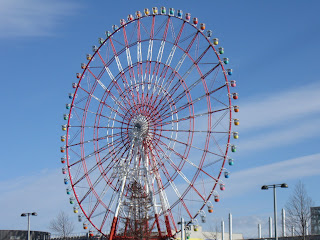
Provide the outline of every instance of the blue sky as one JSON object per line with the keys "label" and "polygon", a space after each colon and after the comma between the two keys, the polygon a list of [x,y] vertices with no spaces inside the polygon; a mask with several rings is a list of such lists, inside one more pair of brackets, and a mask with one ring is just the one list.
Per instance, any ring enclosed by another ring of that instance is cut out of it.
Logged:
{"label": "blue sky", "polygon": [[319,145],[320,103],[319,99],[320,85],[318,73],[318,56],[320,52],[320,19],[317,11],[320,6],[319,1],[231,1],[225,2],[219,1],[132,1],[110,2],[98,0],[93,3],[86,1],[53,1],[29,0],[27,4],[24,0],[2,0],[0,4],[0,28],[1,72],[2,92],[0,96],[2,113],[1,124],[2,128],[0,182],[0,204],[4,218],[0,222],[0,229],[25,229],[27,225],[26,219],[21,218],[20,213],[28,211],[37,211],[40,216],[32,218],[32,229],[47,231],[50,220],[61,210],[68,212],[78,227],[78,231],[82,231],[68,201],[61,172],[60,153],[60,142],[62,118],[68,93],[72,91],[71,84],[76,81],[75,73],[80,71],[80,64],[100,36],[114,24],[118,24],[120,19],[137,10],[164,6],[182,10],[198,17],[200,22],[205,22],[208,29],[212,29],[214,36],[218,37],[228,56],[233,69],[239,95],[240,119],[238,150],[235,155],[236,163],[232,170],[230,179],[226,181],[226,190],[221,196],[221,200],[213,216],[207,215],[213,223],[218,222],[223,218],[226,222],[229,211],[233,213],[234,221],[234,232],[244,233],[247,237],[257,236],[257,223],[262,223],[263,236],[267,236],[267,219],[273,214],[272,191],[261,192],[260,185],[287,182],[290,189],[278,189],[278,205],[279,211],[285,204],[296,182],[300,179],[305,183],[308,193],[313,198],[315,205],[320,206],[319,182],[320,178],[320,156]]}

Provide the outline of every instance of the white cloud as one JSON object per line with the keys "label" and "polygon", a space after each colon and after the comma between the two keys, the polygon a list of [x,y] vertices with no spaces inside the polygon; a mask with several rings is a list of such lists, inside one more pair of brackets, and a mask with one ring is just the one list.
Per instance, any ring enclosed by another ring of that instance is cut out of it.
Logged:
{"label": "white cloud", "polygon": [[320,86],[319,82],[314,84],[310,84],[297,89],[290,89],[289,91],[277,93],[270,96],[266,96],[262,94],[241,105],[239,114],[235,114],[235,116],[239,117],[241,122],[241,130],[244,131],[254,130],[267,127],[272,125],[276,125],[287,122],[291,119],[296,119],[302,116],[310,115],[313,116],[315,112],[320,113],[320,103],[319,98]]}
{"label": "white cloud", "polygon": [[251,190],[256,189],[262,185],[269,182],[281,182],[289,180],[303,178],[301,177],[320,175],[320,153],[315,154],[292,159],[271,164],[253,168],[233,173],[231,177],[228,181],[230,187],[224,194],[225,197],[233,197],[236,195],[243,194]]}
{"label": "white cloud", "polygon": [[73,213],[72,208],[68,202],[68,199],[63,182],[63,176],[61,176],[61,170],[56,169],[53,171],[49,171],[45,170],[40,173],[0,182],[0,206],[3,206],[1,212],[2,216],[4,216],[6,220],[1,223],[1,229],[26,229],[27,225],[27,219],[20,217],[21,213],[26,212],[37,212],[39,216],[31,218],[31,230],[48,231],[48,227],[51,220],[61,211],[65,211],[74,221],[76,229],[76,232],[81,232],[81,224],[77,223],[77,216]]}
{"label": "white cloud", "polygon": [[297,123],[288,126],[290,127],[286,129],[276,130],[276,129],[271,132],[267,133],[261,132],[259,135],[259,131],[255,132],[256,136],[251,138],[242,140],[239,146],[239,154],[244,153],[248,154],[249,151],[260,151],[263,149],[274,148],[279,147],[290,144],[300,142],[306,139],[318,136],[320,135],[320,129],[316,127],[320,122],[320,118],[315,118],[308,121],[303,122],[299,124]]}
{"label": "white cloud", "polygon": [[236,232],[243,233],[245,238],[257,238],[258,236],[258,227],[257,229],[258,224],[261,224],[262,236],[263,237],[268,237],[268,223],[267,221],[268,217],[266,216],[260,216],[254,215],[256,216],[250,216],[234,217],[233,215],[233,231]]}
{"label": "white cloud", "polygon": [[69,2],[61,1],[54,1],[32,0],[25,1],[23,0],[2,0],[0,4],[0,38],[14,37],[31,36],[43,36],[52,35],[52,31],[55,26],[61,21],[63,17],[73,14],[79,7],[74,4]]}
{"label": "white cloud", "polygon": [[[65,192],[63,181],[60,168],[50,171],[45,170],[40,173],[0,182],[0,205],[5,206],[2,210],[2,215],[6,217],[6,221],[1,224],[1,229],[25,229],[27,223],[25,218],[20,217],[21,212],[36,211],[39,215],[31,219],[31,227],[35,230],[47,231],[50,220],[54,218],[60,210],[66,211],[74,221],[77,233],[82,232],[81,224],[77,222],[77,215],[73,214],[72,207],[68,202],[68,197]],[[223,197],[227,198],[246,193],[268,182],[280,182],[292,179],[308,176],[320,175],[320,153],[312,155],[297,158],[233,173],[228,181],[228,191],[223,192]],[[266,216],[234,217],[234,232],[243,232],[243,229],[248,229],[246,236],[251,236],[255,235],[256,223],[267,220]]]}

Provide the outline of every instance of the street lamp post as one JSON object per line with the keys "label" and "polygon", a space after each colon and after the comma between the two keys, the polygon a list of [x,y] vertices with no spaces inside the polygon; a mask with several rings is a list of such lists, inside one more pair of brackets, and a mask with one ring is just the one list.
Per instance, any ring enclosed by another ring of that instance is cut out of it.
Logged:
{"label": "street lamp post", "polygon": [[28,235],[27,240],[30,240],[30,215],[35,216],[37,216],[37,213],[35,212],[31,212],[33,213],[23,213],[22,212],[21,217],[26,217],[27,215],[28,219]]}
{"label": "street lamp post", "polygon": [[186,222],[185,221],[181,216],[181,221],[176,224],[180,225],[181,223],[181,240],[184,240],[189,239],[189,238],[186,233],[187,230],[191,230],[190,229],[191,226],[190,226],[192,223],[192,221]]}
{"label": "street lamp post", "polygon": [[279,187],[284,188],[288,188],[288,185],[285,183],[281,183],[283,184],[264,185],[260,188],[263,190],[268,190],[269,188],[273,188],[274,204],[274,226],[275,240],[278,240],[277,229],[277,213],[276,196],[276,188]]}

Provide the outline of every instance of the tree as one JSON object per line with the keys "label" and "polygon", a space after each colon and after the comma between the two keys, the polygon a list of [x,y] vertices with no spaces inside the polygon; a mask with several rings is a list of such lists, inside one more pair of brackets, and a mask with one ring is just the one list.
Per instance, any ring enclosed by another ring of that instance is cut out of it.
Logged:
{"label": "tree", "polygon": [[294,227],[296,235],[301,236],[305,239],[307,228],[309,225],[311,217],[310,208],[313,204],[313,203],[312,199],[308,196],[305,186],[300,180],[295,186],[293,192],[285,206],[287,214],[286,221],[287,219],[287,227],[291,229],[293,227]]}
{"label": "tree", "polygon": [[[214,221],[210,221],[209,226],[209,232],[205,232],[203,231],[202,233],[206,240],[207,239],[214,239],[214,240],[218,239],[219,231],[218,224],[216,220]],[[222,228],[221,231],[222,233]]]}
{"label": "tree", "polygon": [[58,234],[65,239],[72,233],[74,229],[74,225],[72,221],[70,219],[68,215],[67,216],[65,212],[60,212],[57,216],[56,218],[55,218],[50,222],[49,229]]}

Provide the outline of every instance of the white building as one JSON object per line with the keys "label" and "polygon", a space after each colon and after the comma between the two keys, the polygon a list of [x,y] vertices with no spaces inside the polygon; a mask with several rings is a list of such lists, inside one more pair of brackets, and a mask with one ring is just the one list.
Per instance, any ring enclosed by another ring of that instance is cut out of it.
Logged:
{"label": "white building", "polygon": [[[188,240],[222,240],[222,234],[219,232],[206,232],[202,231],[202,227],[200,225],[196,230],[194,226],[189,227],[191,228],[190,230],[186,231],[186,240],[189,233],[190,235]],[[232,240],[243,240],[243,234],[237,233],[233,233],[232,236]],[[229,240],[229,233],[225,232],[224,235],[224,240]],[[176,239],[181,239],[181,234],[179,233],[178,232],[175,238]]]}

